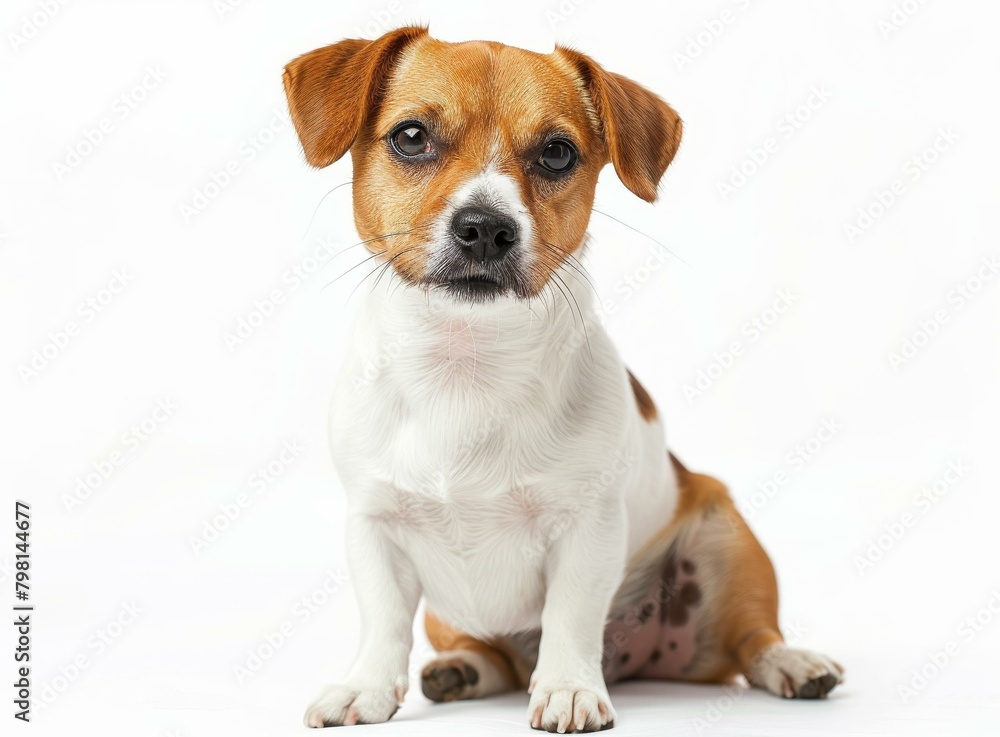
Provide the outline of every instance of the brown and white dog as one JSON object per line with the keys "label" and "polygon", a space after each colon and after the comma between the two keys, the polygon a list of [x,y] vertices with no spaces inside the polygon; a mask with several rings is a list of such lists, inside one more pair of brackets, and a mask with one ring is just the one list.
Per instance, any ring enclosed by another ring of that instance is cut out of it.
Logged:
{"label": "brown and white dog", "polygon": [[605,331],[591,317],[591,293],[579,266],[599,173],[609,161],[628,190],[650,202],[680,143],[682,126],[677,113],[657,96],[567,47],[543,55],[491,42],[447,43],[432,39],[424,28],[406,27],[372,41],[348,40],[305,54],[288,65],[283,76],[291,114],[309,164],[322,168],[352,153],[355,226],[388,280],[372,282],[334,397],[331,426],[334,458],[348,496],[347,547],[363,620],[360,650],[342,685],[329,686],[306,712],[306,724],[316,727],[387,721],[405,695],[414,614],[422,594],[427,604],[426,632],[439,654],[422,671],[422,690],[434,701],[475,698],[527,687],[530,726],[556,732],[606,729],[616,718],[605,683],[631,678],[725,682],[743,673],[751,683],[785,698],[823,698],[841,679],[841,667],[825,656],[786,646],[778,629],[776,584],[772,566],[720,482],[688,470],[666,451],[662,424],[648,394],[626,368]]}

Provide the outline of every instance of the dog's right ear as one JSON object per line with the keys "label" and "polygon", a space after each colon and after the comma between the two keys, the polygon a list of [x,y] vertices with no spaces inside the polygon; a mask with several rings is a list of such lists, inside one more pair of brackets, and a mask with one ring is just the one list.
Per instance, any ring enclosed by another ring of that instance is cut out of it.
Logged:
{"label": "dog's right ear", "polygon": [[598,117],[609,156],[620,179],[632,192],[647,202],[655,201],[659,182],[678,149],[681,139],[683,124],[677,112],[659,97],[626,77],[606,71],[590,57],[565,47],[557,47],[557,52],[574,65]]}
{"label": "dog's right ear", "polygon": [[302,145],[308,163],[319,168],[333,164],[348,151],[365,121],[376,105],[398,55],[407,44],[428,32],[425,27],[405,27],[390,32],[373,41],[351,39],[318,49],[298,57],[285,67],[283,81],[292,120]]}

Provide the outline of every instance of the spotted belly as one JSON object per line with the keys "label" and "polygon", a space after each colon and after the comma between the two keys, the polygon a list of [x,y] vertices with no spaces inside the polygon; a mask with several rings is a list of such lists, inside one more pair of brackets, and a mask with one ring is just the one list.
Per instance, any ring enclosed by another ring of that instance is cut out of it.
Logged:
{"label": "spotted belly", "polygon": [[684,678],[696,659],[698,628],[703,598],[695,566],[690,560],[670,555],[643,598],[608,623],[605,630],[604,674],[607,683],[630,678]]}

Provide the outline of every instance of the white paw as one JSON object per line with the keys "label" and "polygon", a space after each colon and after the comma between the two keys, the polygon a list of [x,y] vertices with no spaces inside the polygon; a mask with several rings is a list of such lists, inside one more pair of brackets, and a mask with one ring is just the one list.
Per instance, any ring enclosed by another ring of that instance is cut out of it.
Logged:
{"label": "white paw", "polygon": [[598,731],[613,726],[615,712],[604,684],[596,686],[591,685],[549,684],[538,682],[533,686],[528,713],[530,726],[535,729],[561,733]]}
{"label": "white paw", "polygon": [[347,685],[334,685],[326,688],[307,710],[304,721],[307,727],[319,728],[333,726],[346,726],[358,724],[369,724],[386,722],[396,711],[403,695],[400,689],[390,687],[382,689],[368,688],[357,688]]}
{"label": "white paw", "polygon": [[775,694],[787,698],[816,699],[824,697],[834,689],[836,685],[843,682],[843,668],[827,656],[805,650],[790,648],[783,644],[778,644],[760,654],[754,663],[751,681],[756,685],[760,685]]}

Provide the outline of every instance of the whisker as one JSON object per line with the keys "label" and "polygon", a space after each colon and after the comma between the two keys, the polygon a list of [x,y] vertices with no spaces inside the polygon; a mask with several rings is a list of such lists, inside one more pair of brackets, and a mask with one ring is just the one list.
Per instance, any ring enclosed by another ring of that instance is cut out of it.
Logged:
{"label": "whisker", "polygon": [[[386,239],[392,237],[410,234],[416,231],[430,227],[430,223],[424,225],[420,225],[405,231],[395,232],[373,237],[359,242],[347,247],[337,254],[342,253],[350,248],[372,242],[378,240]],[[386,248],[374,253],[348,269],[323,287],[321,291],[342,278],[355,269],[374,258],[385,253],[388,249]]]}
{"label": "whisker", "polygon": [[398,258],[412,251],[417,249],[417,245],[412,247],[405,249],[391,258],[383,264],[378,265],[368,273],[366,275],[355,287],[349,295],[347,299],[348,303],[360,286],[366,282],[375,272],[382,268],[386,268],[394,262]]}
{"label": "whisker", "polygon": [[374,292],[382,278],[385,274],[393,262],[400,256],[407,252],[405,250],[399,254],[398,254],[387,261],[384,268],[379,274],[374,283],[370,292]]}
{"label": "whisker", "polygon": [[[550,271],[549,276],[555,276],[556,273],[561,265],[555,257],[550,257],[550,254],[539,254],[539,255],[545,265],[549,267]],[[563,282],[564,286],[565,282]]]}
{"label": "whisker", "polygon": [[567,263],[585,279],[593,291],[596,297],[600,298],[597,289],[585,267],[573,254],[563,249],[556,245],[542,240],[543,245],[555,249],[567,257]]}
{"label": "whisker", "polygon": [[320,290],[321,292],[350,273],[352,271],[373,259],[385,253],[387,249],[383,249],[370,255],[344,272],[327,284]]}
{"label": "whisker", "polygon": [[496,321],[496,335],[493,347],[495,349],[499,343],[501,335],[501,309],[498,303],[494,311],[494,317]]}
{"label": "whisker", "polygon": [[448,362],[451,363],[452,359],[452,354],[451,350],[452,344],[452,339],[453,321],[449,319],[448,324]]}
{"label": "whisker", "polygon": [[309,232],[320,208],[328,196],[339,189],[353,183],[353,180],[348,180],[347,182],[337,185],[327,192],[324,195],[314,209],[306,229],[300,239],[300,241],[305,239]]}
{"label": "whisker", "polygon": [[475,337],[475,330],[470,326],[470,338],[472,342],[473,352],[473,366],[471,378],[471,385],[474,387],[478,362],[478,352]]}
{"label": "whisker", "polygon": [[[592,349],[589,339],[589,334],[586,325],[586,319],[584,316],[576,298],[569,286],[563,282],[573,302],[580,317],[581,324],[584,334],[592,364],[594,360]],[[563,281],[557,273],[553,272],[553,277],[557,279],[559,282]]]}
{"label": "whisker", "polygon": [[425,224],[416,226],[408,230],[389,233],[366,239],[345,248],[344,250],[360,245],[367,244],[376,241],[398,236],[410,234],[417,231],[431,227],[431,224]]}
{"label": "whisker", "polygon": [[567,307],[570,311],[573,319],[574,327],[576,326],[577,315],[572,309],[572,305],[570,304],[569,299],[564,289],[565,283],[560,279],[555,279],[556,275],[553,271],[549,283],[555,285],[556,289],[559,291],[567,305]]}
{"label": "whisker", "polygon": [[547,281],[543,290],[543,291],[548,290],[550,299],[546,306],[547,319],[552,320],[552,311],[556,309],[556,290],[552,281]]}
{"label": "whisker", "polygon": [[401,286],[405,283],[403,279],[398,278],[395,285],[390,292],[388,296],[388,301],[392,301],[391,300],[395,293],[399,288]]}
{"label": "whisker", "polygon": [[377,287],[379,283],[397,256],[390,259],[386,262],[376,278],[369,293],[373,293]]}
{"label": "whisker", "polygon": [[[539,278],[546,276],[533,263],[530,268],[533,281],[542,281],[543,285],[542,289],[538,293],[540,303],[544,306],[546,314],[546,320],[551,320],[551,315],[550,306],[548,302],[545,298],[546,289],[549,287],[549,283],[547,279]],[[554,304],[554,296],[550,293],[551,296]]]}
{"label": "whisker", "polygon": [[[573,316],[574,327],[576,324],[576,319],[578,314],[589,352],[593,363],[593,355],[586,324],[586,319],[572,290],[559,275],[553,267],[551,274],[551,283],[556,284],[562,294]],[[576,308],[576,313],[572,312],[574,304]],[[545,261],[544,254],[540,254]],[[572,305],[568,302],[572,298]],[[552,264],[546,262],[551,268]]]}
{"label": "whisker", "polygon": [[607,213],[592,207],[592,211],[602,215],[624,226],[650,240],[666,250],[671,255],[689,268],[690,264],[659,241],[640,230]]}
{"label": "whisker", "polygon": [[545,246],[555,249],[565,255],[570,262],[578,265],[586,273],[586,268],[582,261],[581,261],[570,251],[564,249],[556,244],[546,241],[542,241]]}

